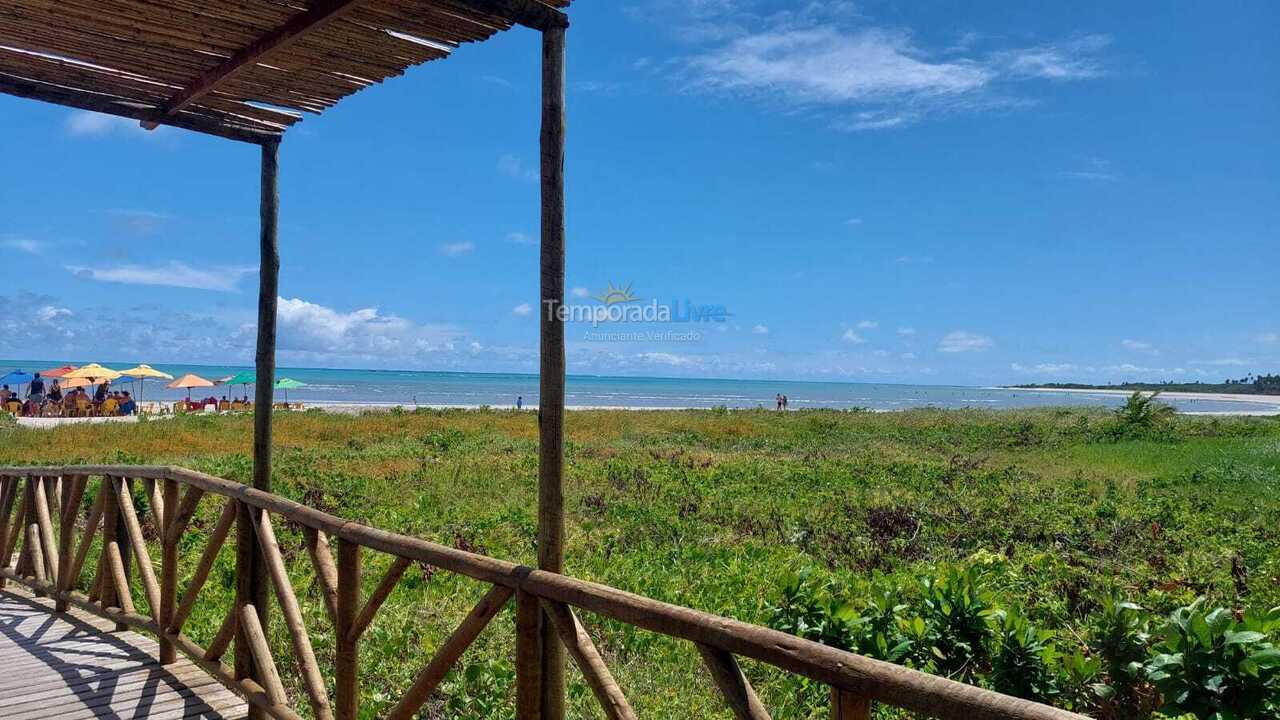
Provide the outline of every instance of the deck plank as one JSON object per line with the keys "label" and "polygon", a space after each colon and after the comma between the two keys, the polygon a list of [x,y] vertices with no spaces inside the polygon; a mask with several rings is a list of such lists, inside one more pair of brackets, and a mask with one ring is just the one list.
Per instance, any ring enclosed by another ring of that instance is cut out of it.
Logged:
{"label": "deck plank", "polygon": [[111,622],[78,611],[56,614],[51,600],[36,597],[12,582],[0,595],[0,716],[0,720],[43,720],[48,717],[69,720],[188,720],[242,720],[247,715],[245,702],[184,657],[169,666],[161,666],[157,660],[158,643],[153,639],[131,631],[117,632]]}

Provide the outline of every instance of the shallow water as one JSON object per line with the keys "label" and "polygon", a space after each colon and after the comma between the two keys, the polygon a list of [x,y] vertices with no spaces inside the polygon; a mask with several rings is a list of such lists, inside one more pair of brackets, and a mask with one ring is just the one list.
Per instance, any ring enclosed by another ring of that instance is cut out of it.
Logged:
{"label": "shallow water", "polygon": [[[1023,408],[1053,406],[1116,406],[1123,402],[1122,396],[1103,393],[1052,393],[977,387],[893,384],[630,377],[569,376],[567,386],[567,405],[587,407],[773,408],[776,393],[788,395],[790,409],[814,408],[896,410],[920,407],[963,408]],[[279,368],[277,375],[307,383],[306,387],[288,391],[289,401],[308,403],[492,406],[509,408],[521,396],[527,406],[538,404],[537,375],[298,368]],[[1166,400],[1182,412],[1247,412],[1274,409],[1275,405],[1196,398]],[[212,380],[252,368],[223,366],[159,365],[155,367],[176,376],[190,372]],[[175,400],[187,396],[185,391],[164,389],[162,381],[148,380],[139,391],[143,400]],[[76,362],[0,360],[0,374],[16,367],[31,372]],[[195,397],[252,395],[253,387],[222,386],[192,391]],[[138,392],[136,384],[117,384]],[[277,401],[285,398],[283,391],[276,391]]]}

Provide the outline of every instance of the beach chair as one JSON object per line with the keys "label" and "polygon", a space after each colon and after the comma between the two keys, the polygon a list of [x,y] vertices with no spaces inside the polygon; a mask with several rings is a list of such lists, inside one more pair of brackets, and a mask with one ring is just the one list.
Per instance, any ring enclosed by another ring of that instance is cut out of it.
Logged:
{"label": "beach chair", "polygon": [[247,405],[242,402],[235,402],[231,404],[231,411],[243,411],[247,410]]}
{"label": "beach chair", "polygon": [[231,402],[224,400],[218,402],[217,408],[219,412],[226,412],[231,410]]}
{"label": "beach chair", "polygon": [[4,406],[5,411],[16,417],[21,414],[22,407],[21,403],[15,400],[7,401]]}

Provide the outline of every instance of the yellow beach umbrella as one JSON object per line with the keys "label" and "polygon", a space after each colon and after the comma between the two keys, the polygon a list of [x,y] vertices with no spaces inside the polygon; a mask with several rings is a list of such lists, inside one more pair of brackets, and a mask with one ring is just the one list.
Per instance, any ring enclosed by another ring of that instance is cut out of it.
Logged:
{"label": "yellow beach umbrella", "polygon": [[122,374],[116,371],[102,366],[96,363],[92,363],[80,367],[63,375],[66,378],[85,378],[90,380],[94,384],[104,380],[108,381],[118,379]]}
{"label": "yellow beach umbrella", "polygon": [[121,375],[139,380],[138,396],[141,400],[143,381],[147,378],[167,379],[172,380],[173,376],[167,373],[157,370],[146,364],[140,364],[136,367],[120,371]]}
{"label": "yellow beach umbrella", "polygon": [[79,378],[88,379],[91,384],[98,385],[105,381],[117,380],[122,375],[116,371],[96,363],[92,363],[80,367],[75,370],[65,374],[63,377],[68,379]]}

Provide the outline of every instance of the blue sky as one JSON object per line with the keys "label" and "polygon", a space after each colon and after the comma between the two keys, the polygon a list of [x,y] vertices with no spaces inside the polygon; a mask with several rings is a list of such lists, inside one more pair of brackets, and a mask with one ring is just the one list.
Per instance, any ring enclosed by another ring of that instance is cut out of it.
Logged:
{"label": "blue sky", "polygon": [[[1280,369],[1280,236],[1280,51],[1273,42],[1280,11],[1274,4],[1080,2],[1071,4],[770,2],[763,0],[580,0],[569,35],[568,282],[584,305],[609,285],[629,285],[640,300],[722,305],[732,314],[726,323],[616,324],[607,331],[696,331],[697,339],[590,337],[588,323],[568,325],[570,372],[979,384],[1051,380],[1215,379]],[[517,29],[356,95],[290,131],[281,149],[281,364],[290,365],[525,372],[536,368],[538,35]],[[0,146],[8,180],[0,197],[0,250],[9,270],[0,298],[0,356],[160,362],[251,363],[256,295],[257,149],[169,128],[146,134],[132,123],[0,95]]]}

